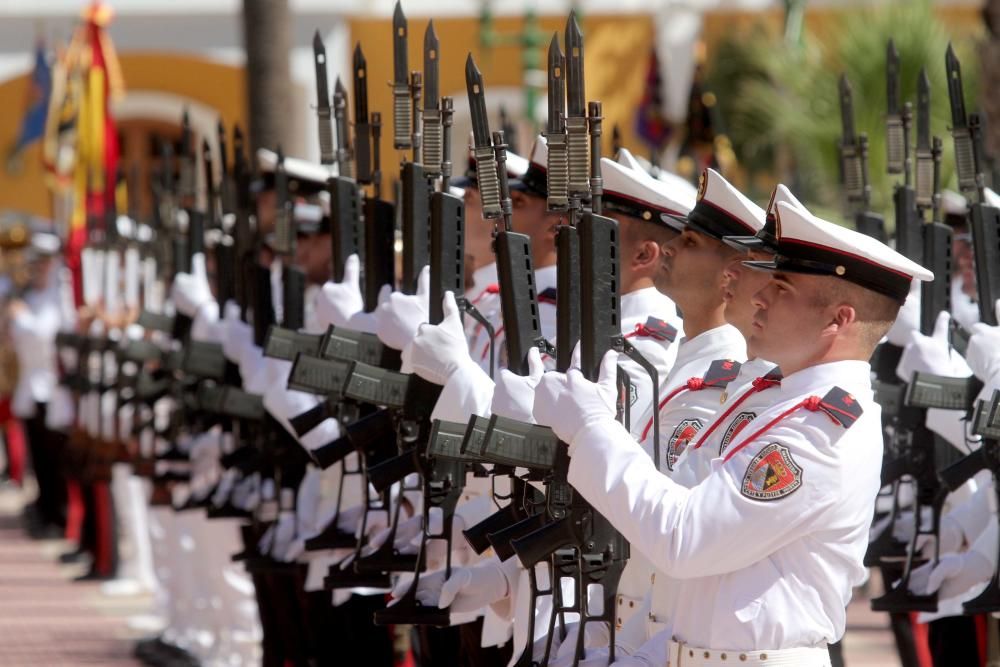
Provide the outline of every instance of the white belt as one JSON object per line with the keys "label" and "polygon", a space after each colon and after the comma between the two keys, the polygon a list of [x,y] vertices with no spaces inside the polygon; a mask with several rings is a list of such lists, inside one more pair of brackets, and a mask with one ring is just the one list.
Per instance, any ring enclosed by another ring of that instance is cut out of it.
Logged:
{"label": "white belt", "polygon": [[798,667],[830,667],[830,662],[828,647],[795,648],[776,650],[746,651],[697,648],[680,642],[670,640],[667,667],[742,667],[743,665],[761,667],[793,666]]}

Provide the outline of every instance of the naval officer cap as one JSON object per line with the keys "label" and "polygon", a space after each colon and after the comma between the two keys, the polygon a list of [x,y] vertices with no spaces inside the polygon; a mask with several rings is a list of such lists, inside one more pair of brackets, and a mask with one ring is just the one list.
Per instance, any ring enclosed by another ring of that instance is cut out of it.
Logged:
{"label": "naval officer cap", "polygon": [[777,237],[776,253],[772,261],[745,261],[746,266],[773,271],[831,276],[843,279],[892,298],[901,303],[905,300],[913,280],[928,281],[933,280],[933,273],[874,238],[820,219],[806,211],[786,202],[778,203],[775,217]]}
{"label": "naval officer cap", "polygon": [[[336,165],[325,165],[293,157],[285,156],[283,160],[284,169],[288,179],[289,195],[310,196],[326,190],[328,179],[332,176],[338,175]],[[276,152],[263,148],[257,150],[257,159],[258,169],[261,174],[261,182],[257,184],[257,191],[274,188],[274,174],[277,168],[278,156]]]}
{"label": "naval officer cap", "polygon": [[664,214],[664,222],[680,231],[687,229],[696,231],[719,240],[727,236],[754,235],[763,227],[765,220],[765,212],[713,169],[707,168],[701,177],[697,203],[687,215]]}
{"label": "naval officer cap", "polygon": [[728,236],[721,239],[729,246],[742,251],[756,250],[768,252],[774,252],[777,245],[776,228],[776,216],[778,204],[784,202],[802,210],[807,210],[784,184],[777,184],[773,191],[767,208],[764,226],[754,236]]}
{"label": "naval officer cap", "polygon": [[[668,185],[675,189],[678,197],[683,196],[685,201],[696,202],[698,191],[688,180],[664,169],[653,169],[649,162],[637,157],[625,148],[620,148],[616,157],[619,163],[647,174],[651,177]],[[686,210],[693,208],[693,202]]]}
{"label": "naval officer cap", "polygon": [[693,188],[686,189],[669,185],[650,176],[641,168],[635,169],[626,149],[622,149],[616,161],[602,157],[603,198],[602,203],[606,211],[617,212],[635,218],[661,224],[665,215],[685,216],[696,204]]}
{"label": "naval officer cap", "polygon": [[538,135],[533,145],[523,172],[519,179],[521,190],[543,197],[547,197],[547,177],[548,149],[547,140],[543,135]]}

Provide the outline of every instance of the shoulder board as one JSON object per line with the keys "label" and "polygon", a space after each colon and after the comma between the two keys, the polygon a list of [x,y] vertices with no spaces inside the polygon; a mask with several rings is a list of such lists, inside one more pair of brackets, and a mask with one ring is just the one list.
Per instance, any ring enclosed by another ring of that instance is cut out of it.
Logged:
{"label": "shoulder board", "polygon": [[708,370],[702,378],[705,387],[716,387],[721,388],[736,378],[739,372],[741,366],[740,362],[734,360],[722,359],[713,361]]}
{"label": "shoulder board", "polygon": [[838,387],[833,387],[820,401],[818,407],[835,421],[845,428],[850,428],[863,413],[863,409],[858,400],[851,394]]}
{"label": "shoulder board", "polygon": [[676,338],[677,329],[664,320],[650,316],[644,324],[645,333],[650,336],[658,340],[665,340],[673,343]]}
{"label": "shoulder board", "polygon": [[541,303],[557,304],[557,291],[555,287],[549,287],[543,291],[538,294],[538,301]]}

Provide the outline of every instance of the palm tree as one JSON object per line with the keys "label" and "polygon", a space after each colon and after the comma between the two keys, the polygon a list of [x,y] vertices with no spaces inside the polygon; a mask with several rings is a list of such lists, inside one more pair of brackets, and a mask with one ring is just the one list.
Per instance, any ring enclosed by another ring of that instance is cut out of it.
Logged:
{"label": "palm tree", "polygon": [[[804,30],[800,47],[772,39],[761,26],[755,35],[734,35],[717,48],[709,83],[717,93],[722,117],[742,166],[768,184],[777,179],[790,185],[811,207],[832,209],[831,217],[837,218],[841,200],[837,144],[842,130],[836,80],[845,72],[853,87],[856,130],[868,133],[873,209],[891,213],[892,187],[898,177],[886,174],[884,125],[886,109],[885,57],[888,40],[893,39],[900,55],[902,101],[915,100],[917,76],[921,67],[926,67],[932,86],[932,133],[945,139],[943,183],[948,184],[952,177],[951,143],[947,130],[950,120],[943,56],[951,36],[934,16],[928,0],[887,5],[845,13],[832,28],[824,25],[825,42]],[[977,74],[969,44],[955,44],[963,58],[966,95],[970,108],[976,108]],[[754,193],[766,197],[766,192]]]}

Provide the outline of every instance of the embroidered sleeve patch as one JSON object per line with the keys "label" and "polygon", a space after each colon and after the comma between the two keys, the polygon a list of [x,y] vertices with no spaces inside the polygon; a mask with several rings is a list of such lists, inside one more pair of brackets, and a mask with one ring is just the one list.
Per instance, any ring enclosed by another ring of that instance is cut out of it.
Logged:
{"label": "embroidered sleeve patch", "polygon": [[675,340],[677,333],[677,329],[665,321],[653,317],[649,317],[644,326],[649,335],[659,340],[665,340],[671,342]]}
{"label": "embroidered sleeve patch", "polygon": [[741,494],[750,499],[765,501],[777,500],[789,495],[801,487],[803,470],[792,458],[790,451],[777,443],[771,443],[759,452],[750,463],[744,476],[741,488]]}
{"label": "embroidered sleeve patch", "polygon": [[838,387],[833,387],[820,401],[819,408],[845,428],[850,428],[863,413],[863,408],[854,396]]}
{"label": "embroidered sleeve patch", "polygon": [[727,447],[738,434],[756,417],[756,413],[748,411],[743,411],[736,415],[730,423],[725,431],[720,445],[719,456],[723,455]]}
{"label": "embroidered sleeve patch", "polygon": [[675,428],[671,434],[666,444],[666,456],[664,457],[669,470],[673,470],[676,463],[687,447],[701,429],[703,425],[703,421],[696,419],[683,419]]}
{"label": "embroidered sleeve patch", "polygon": [[739,361],[725,359],[713,361],[708,370],[703,377],[704,387],[723,387],[736,378],[741,366]]}

